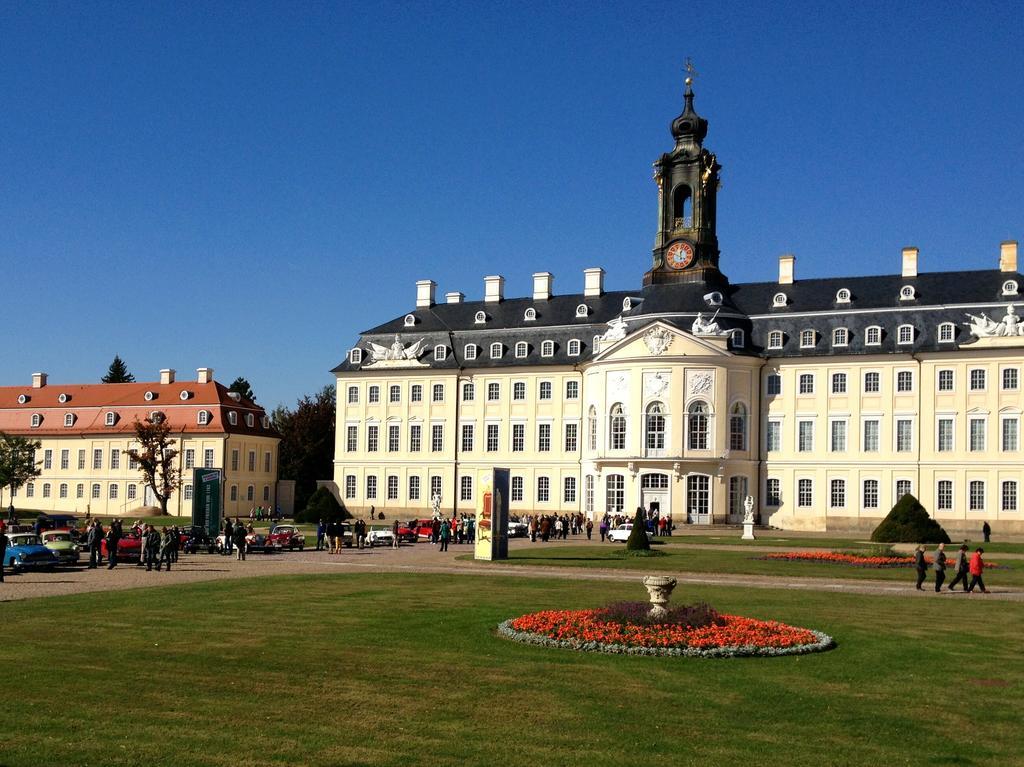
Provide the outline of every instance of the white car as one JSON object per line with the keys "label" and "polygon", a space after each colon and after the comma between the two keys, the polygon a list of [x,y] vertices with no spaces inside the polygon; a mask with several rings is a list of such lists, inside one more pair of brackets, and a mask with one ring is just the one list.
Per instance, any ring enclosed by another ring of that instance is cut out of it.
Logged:
{"label": "white car", "polygon": [[367,542],[371,547],[382,546],[393,546],[394,540],[393,530],[390,528],[372,528],[367,531]]}
{"label": "white car", "polygon": [[[633,523],[626,523],[612,529],[608,533],[608,539],[613,542],[620,542],[625,543],[629,537],[633,527]],[[649,532],[647,534],[648,540],[651,540],[651,536]]]}

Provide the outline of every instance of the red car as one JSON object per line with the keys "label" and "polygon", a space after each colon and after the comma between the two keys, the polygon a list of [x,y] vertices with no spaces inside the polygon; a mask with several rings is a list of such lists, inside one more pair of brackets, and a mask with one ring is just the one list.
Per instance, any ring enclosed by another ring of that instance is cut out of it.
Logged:
{"label": "red car", "polygon": [[415,543],[418,539],[418,535],[416,530],[399,522],[398,533],[398,538],[400,542]]}
{"label": "red car", "polygon": [[[117,560],[136,561],[140,560],[142,543],[141,537],[135,535],[129,532],[124,535],[119,541],[117,551]],[[109,558],[106,538],[101,541],[101,551],[103,558]]]}
{"label": "red car", "polygon": [[430,539],[433,537],[433,519],[420,519],[414,521],[411,526],[413,531],[417,534],[419,538]]}
{"label": "red car", "polygon": [[266,541],[268,546],[272,546],[278,548],[293,550],[297,549],[301,551],[304,549],[305,539],[304,535],[298,527],[293,525],[277,525],[271,529]]}

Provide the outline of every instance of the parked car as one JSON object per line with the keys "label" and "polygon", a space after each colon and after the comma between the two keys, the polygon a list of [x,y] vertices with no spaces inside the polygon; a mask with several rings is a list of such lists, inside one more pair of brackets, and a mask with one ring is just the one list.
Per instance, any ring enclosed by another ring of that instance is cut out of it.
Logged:
{"label": "parked car", "polygon": [[[117,551],[117,560],[137,561],[141,558],[142,542],[141,537],[132,532],[127,532],[119,541]],[[104,558],[109,558],[107,543],[105,537],[101,542],[101,553]]]}
{"label": "parked car", "polygon": [[268,540],[275,545],[279,543],[281,548],[286,548],[290,550],[303,550],[305,543],[305,537],[300,528],[294,525],[277,525],[269,531]]}
{"label": "parked car", "polygon": [[205,527],[197,525],[190,525],[179,528],[179,549],[185,553],[196,553],[197,551],[204,550],[208,553],[213,553],[216,547],[215,540],[210,536],[208,531]]}
{"label": "parked car", "polygon": [[16,572],[27,570],[50,569],[56,567],[59,562],[57,555],[43,544],[39,536],[32,533],[7,534],[8,545],[5,550],[3,563],[5,567],[10,567]]}
{"label": "parked car", "polygon": [[412,524],[412,528],[416,533],[418,538],[425,539],[431,539],[433,535],[433,519],[417,519]]}
{"label": "parked car", "polygon": [[524,522],[514,520],[510,520],[507,527],[507,535],[509,538],[522,537],[528,536],[529,532],[529,526]]}
{"label": "parked car", "polygon": [[65,529],[58,530],[48,530],[42,533],[40,537],[44,546],[54,553],[61,564],[72,565],[78,563],[80,558],[80,549],[69,531]]}
{"label": "parked car", "polygon": [[419,537],[416,531],[408,526],[400,523],[398,530],[398,536],[400,543],[415,543]]}
{"label": "parked car", "polygon": [[[608,535],[608,539],[613,542],[620,542],[625,543],[629,537],[633,527],[632,523],[624,523],[609,531]],[[651,534],[645,530],[648,540],[652,539]]]}
{"label": "parked car", "polygon": [[39,515],[41,519],[41,530],[61,529],[68,532],[77,531],[77,525],[80,518],[72,514],[56,513],[45,513]]}
{"label": "parked car", "polygon": [[[254,533],[247,534],[245,539],[246,545],[246,553],[253,553],[257,552],[266,553],[271,553],[283,551],[283,546],[280,541],[271,540],[269,536],[263,533]],[[225,537],[223,533],[217,536],[216,543],[216,551],[219,553],[224,551],[225,545]]]}
{"label": "parked car", "polygon": [[370,527],[367,532],[367,542],[371,547],[380,546],[393,546],[394,542],[394,535],[391,527],[378,527]]}

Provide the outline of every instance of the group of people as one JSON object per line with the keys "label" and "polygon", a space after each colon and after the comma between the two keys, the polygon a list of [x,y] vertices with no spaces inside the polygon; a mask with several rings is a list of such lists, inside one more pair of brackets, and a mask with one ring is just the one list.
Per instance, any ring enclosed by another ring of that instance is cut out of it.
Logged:
{"label": "group of people", "polygon": [[[963,591],[971,593],[977,588],[983,593],[989,593],[985,586],[983,579],[985,564],[983,559],[984,549],[980,546],[970,555],[968,544],[962,544],[958,550],[952,567],[957,574],[947,589],[952,592],[958,583],[962,583]],[[941,594],[948,562],[944,543],[939,543],[932,559],[931,566],[935,574],[934,591]],[[929,565],[925,553],[926,548],[922,543],[915,551],[915,566],[917,573],[916,590],[923,590],[923,584],[927,577]],[[968,585],[968,574],[971,578]]]}
{"label": "group of people", "polygon": [[249,515],[250,524],[255,521],[256,522],[267,520],[273,525],[277,523],[282,517],[280,508],[272,509],[268,506],[265,510],[261,505],[251,509]]}

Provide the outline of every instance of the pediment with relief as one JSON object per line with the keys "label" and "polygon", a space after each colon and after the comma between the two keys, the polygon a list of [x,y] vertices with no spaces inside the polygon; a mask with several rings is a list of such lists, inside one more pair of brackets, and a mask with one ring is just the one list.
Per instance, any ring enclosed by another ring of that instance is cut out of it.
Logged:
{"label": "pediment with relief", "polygon": [[628,333],[622,338],[607,346],[595,357],[595,361],[604,361],[655,357],[659,358],[685,356],[731,356],[727,348],[727,338],[723,336],[696,336],[662,322],[655,322]]}

